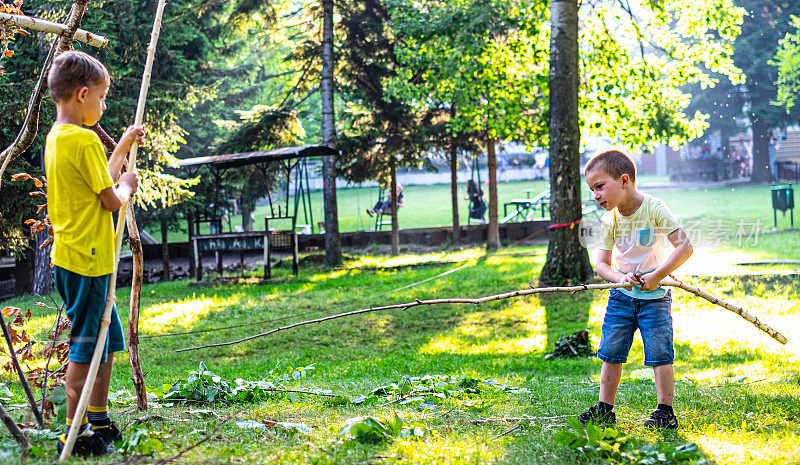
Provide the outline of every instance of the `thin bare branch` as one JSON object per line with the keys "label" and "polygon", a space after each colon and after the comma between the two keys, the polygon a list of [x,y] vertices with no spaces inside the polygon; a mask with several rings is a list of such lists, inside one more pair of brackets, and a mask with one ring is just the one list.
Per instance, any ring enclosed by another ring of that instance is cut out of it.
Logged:
{"label": "thin bare branch", "polygon": [[[524,289],[476,298],[453,298],[431,299],[384,306],[361,309],[296,323],[273,329],[269,331],[233,341],[179,349],[175,352],[180,352],[232,345],[302,326],[367,313],[386,310],[405,310],[420,306],[429,306],[443,304],[469,304],[478,305],[489,302],[542,293],[565,292],[575,293],[579,291],[609,289],[630,287],[630,283],[621,283],[589,284],[584,284],[576,286],[562,286]],[[661,286],[679,287],[715,304],[734,312],[766,333],[782,344],[786,344],[787,338],[740,307],[717,298],[706,292],[673,279],[662,280]]]}
{"label": "thin bare branch", "polygon": [[[8,26],[15,26],[40,32],[44,32],[54,34],[61,36],[65,35],[69,29],[67,25],[32,17],[5,13],[0,13],[0,24]],[[76,29],[74,39],[90,46],[99,48],[103,48],[109,43],[106,37],[92,33],[82,29]]]}
{"label": "thin bare branch", "polygon": [[40,105],[46,90],[46,82],[50,67],[56,54],[69,49],[72,44],[72,37],[77,29],[83,17],[88,0],[75,0],[65,25],[70,29],[54,41],[42,67],[40,75],[36,85],[31,94],[25,119],[18,135],[12,144],[0,153],[0,160],[2,160],[2,167],[0,167],[0,188],[2,184],[2,177],[10,161],[18,156],[30,147],[38,131]]}

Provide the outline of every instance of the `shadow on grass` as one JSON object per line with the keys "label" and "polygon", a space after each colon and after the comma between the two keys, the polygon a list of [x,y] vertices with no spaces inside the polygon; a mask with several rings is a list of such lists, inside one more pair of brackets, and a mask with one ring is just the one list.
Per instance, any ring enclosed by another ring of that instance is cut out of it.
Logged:
{"label": "shadow on grass", "polygon": [[[550,352],[561,335],[569,336],[576,331],[588,328],[591,310],[595,295],[590,292],[578,292],[574,294],[563,293],[541,294],[539,300],[545,309],[546,335],[547,333],[546,351]],[[599,341],[594,341],[593,350],[595,350]]]}

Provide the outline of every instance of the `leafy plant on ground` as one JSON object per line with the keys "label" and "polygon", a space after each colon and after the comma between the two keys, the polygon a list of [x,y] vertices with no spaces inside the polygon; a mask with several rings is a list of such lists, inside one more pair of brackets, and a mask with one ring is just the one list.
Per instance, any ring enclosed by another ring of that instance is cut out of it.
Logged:
{"label": "leafy plant on ground", "polygon": [[148,456],[164,449],[164,445],[163,440],[169,437],[169,433],[155,431],[149,430],[145,425],[134,425],[127,433],[125,438],[121,441],[117,442],[115,446],[122,454],[127,455],[137,454]]}
{"label": "leafy plant on ground", "polygon": [[175,400],[184,400],[204,402],[226,402],[233,403],[254,402],[276,397],[288,396],[293,401],[293,395],[285,391],[298,385],[301,379],[305,377],[307,372],[314,369],[313,365],[302,367],[290,367],[283,372],[278,372],[276,368],[269,371],[264,379],[257,381],[251,381],[238,378],[232,381],[226,380],[207,369],[206,365],[202,361],[197,371],[190,371],[189,376],[184,380],[176,381],[168,392],[164,395],[164,399]]}
{"label": "leafy plant on ground", "polygon": [[562,430],[554,436],[555,441],[569,448],[575,449],[589,456],[598,458],[610,463],[639,464],[643,465],[658,464],[705,464],[710,463],[704,458],[699,456],[699,447],[693,443],[688,443],[675,447],[667,445],[656,446],[648,444],[638,447],[622,432],[612,427],[601,427],[590,422],[583,426],[574,416],[568,419],[571,430]]}
{"label": "leafy plant on ground", "polygon": [[468,408],[473,409],[486,405],[478,399],[485,390],[517,393],[524,392],[526,388],[516,388],[491,379],[481,380],[465,376],[454,376],[438,374],[418,376],[403,375],[399,382],[375,387],[369,395],[356,398],[352,402],[357,404],[380,398],[386,399],[391,398],[400,405],[417,404],[424,408],[434,408],[446,399],[453,398],[463,399],[462,404]]}
{"label": "leafy plant on ground", "polygon": [[340,429],[339,434],[347,439],[366,444],[377,444],[387,442],[392,442],[396,439],[423,439],[430,436],[431,432],[425,424],[417,421],[407,422],[395,414],[394,418],[383,422],[372,417],[358,417],[349,419],[344,427]]}

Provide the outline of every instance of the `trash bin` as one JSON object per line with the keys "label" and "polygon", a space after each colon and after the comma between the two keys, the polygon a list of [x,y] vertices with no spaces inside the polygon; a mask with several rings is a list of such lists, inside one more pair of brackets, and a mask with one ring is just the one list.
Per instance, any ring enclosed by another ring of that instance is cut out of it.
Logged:
{"label": "trash bin", "polygon": [[787,185],[773,185],[771,190],[772,198],[772,204],[774,216],[775,227],[777,228],[777,211],[780,210],[785,215],[787,209],[790,213],[791,226],[793,229],[793,219],[794,199],[793,188],[791,184]]}

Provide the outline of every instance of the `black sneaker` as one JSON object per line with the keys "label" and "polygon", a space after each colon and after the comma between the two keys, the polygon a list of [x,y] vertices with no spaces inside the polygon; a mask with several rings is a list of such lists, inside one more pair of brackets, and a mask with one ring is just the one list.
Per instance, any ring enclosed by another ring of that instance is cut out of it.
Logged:
{"label": "black sneaker", "polygon": [[[83,457],[98,456],[108,453],[106,444],[99,435],[93,433],[90,428],[87,428],[85,432],[79,434],[76,439],[75,443],[72,450],[72,455]],[[66,441],[66,435],[62,435],[57,441],[57,451],[60,457]]]}
{"label": "black sneaker", "polygon": [[102,425],[92,424],[91,427],[92,431],[102,439],[108,445],[112,446],[123,439],[122,435],[117,427],[113,421],[109,421],[108,424]]}
{"label": "black sneaker", "polygon": [[652,413],[650,418],[644,422],[644,426],[647,427],[662,429],[678,429],[678,424],[677,419],[673,412],[665,411],[667,410],[656,409]]}
{"label": "black sneaker", "polygon": [[585,412],[577,416],[578,421],[583,424],[590,422],[590,421],[597,425],[604,424],[614,424],[616,420],[616,416],[613,410],[604,410],[595,404]]}

